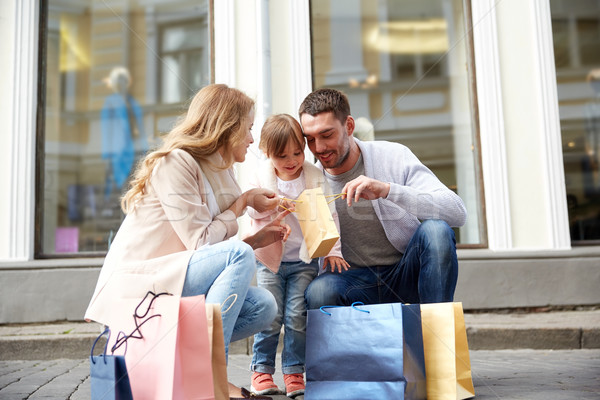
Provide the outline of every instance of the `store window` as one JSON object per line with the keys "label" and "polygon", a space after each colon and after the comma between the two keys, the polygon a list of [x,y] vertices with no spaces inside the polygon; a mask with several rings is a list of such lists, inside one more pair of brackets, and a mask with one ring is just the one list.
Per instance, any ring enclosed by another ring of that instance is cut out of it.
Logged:
{"label": "store window", "polygon": [[584,0],[551,0],[552,24],[562,140],[564,166],[571,239],[574,244],[600,243],[600,52],[600,2]]}
{"label": "store window", "polygon": [[357,136],[365,140],[383,140],[399,142],[407,146],[450,188],[458,193],[466,204],[468,216],[466,226],[456,230],[458,244],[465,246],[486,246],[482,188],[479,167],[479,149],[477,127],[475,121],[475,90],[469,83],[472,79],[469,11],[464,9],[462,0],[318,0],[311,2],[313,84],[315,88],[334,87],[346,93],[350,101],[352,113],[357,123]]}
{"label": "store window", "polygon": [[97,0],[76,1],[66,0],[51,0],[42,3],[42,27],[45,37],[41,44],[40,81],[45,83],[45,92],[40,100],[43,118],[38,118],[38,141],[43,144],[43,154],[38,154],[38,190],[36,256],[101,255],[106,252],[124,217],[120,207],[120,197],[126,190],[137,161],[160,142],[162,134],[168,131],[194,92],[212,81],[210,0],[115,0],[111,1]]}

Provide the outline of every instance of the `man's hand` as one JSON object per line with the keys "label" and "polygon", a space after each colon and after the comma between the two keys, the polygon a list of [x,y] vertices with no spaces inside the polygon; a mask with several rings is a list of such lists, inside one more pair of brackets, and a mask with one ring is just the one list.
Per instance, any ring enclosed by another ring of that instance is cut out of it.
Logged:
{"label": "man's hand", "polygon": [[276,218],[256,233],[245,238],[244,241],[250,245],[254,249],[261,248],[276,242],[281,241],[285,242],[291,233],[291,229],[288,224],[283,223],[283,219],[291,213],[289,211],[285,211],[278,214]]}
{"label": "man's hand", "polygon": [[262,188],[255,188],[247,191],[245,194],[247,198],[247,205],[253,208],[258,212],[262,212],[274,209],[278,206],[280,200],[276,193],[270,190]]}
{"label": "man's hand", "polygon": [[333,256],[329,257],[325,257],[324,262],[324,269],[327,269],[328,265],[331,265],[331,272],[337,272],[341,273],[343,268],[343,270],[347,270],[351,267],[350,266],[345,260],[345,259],[338,257]]}
{"label": "man's hand", "polygon": [[345,198],[349,207],[351,206],[353,201],[357,203],[360,199],[373,200],[379,198],[386,198],[390,189],[390,184],[383,182],[362,175],[347,183],[342,191],[344,193],[343,198]]}

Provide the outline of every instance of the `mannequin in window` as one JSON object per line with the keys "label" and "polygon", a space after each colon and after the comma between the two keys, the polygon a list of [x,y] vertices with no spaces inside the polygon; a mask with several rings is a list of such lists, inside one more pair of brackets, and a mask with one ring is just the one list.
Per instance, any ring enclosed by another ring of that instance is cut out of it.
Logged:
{"label": "mannequin in window", "polygon": [[355,120],[355,129],[353,135],[357,138],[362,141],[374,141],[374,126],[368,118],[364,117],[360,117]]}
{"label": "mannequin in window", "polygon": [[135,162],[148,150],[148,141],[143,129],[143,117],[142,110],[139,104],[130,94],[131,78],[129,71],[123,67],[114,67],[105,81],[113,93],[106,98],[101,113],[102,157],[106,162],[105,201],[109,202],[113,192],[120,196],[123,186],[127,182]]}
{"label": "mannequin in window", "polygon": [[586,104],[584,110],[586,132],[585,133],[585,154],[582,160],[584,191],[586,197],[596,197],[600,196],[599,164],[600,158],[600,68],[591,70],[588,75],[587,79],[594,93],[594,99]]}

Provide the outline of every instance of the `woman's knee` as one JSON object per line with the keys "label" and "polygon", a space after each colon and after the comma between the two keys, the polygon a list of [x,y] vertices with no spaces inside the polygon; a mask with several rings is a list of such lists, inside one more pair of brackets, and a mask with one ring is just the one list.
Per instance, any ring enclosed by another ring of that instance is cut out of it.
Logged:
{"label": "woman's knee", "polygon": [[241,258],[247,260],[251,260],[252,264],[255,264],[255,255],[253,250],[251,246],[245,242],[241,240],[229,240],[230,244],[237,255]]}
{"label": "woman's knee", "polygon": [[240,240],[231,240],[231,241],[224,242],[230,245],[230,253],[228,267],[233,267],[242,270],[247,274],[253,277],[256,271],[256,261],[254,252],[251,246]]}

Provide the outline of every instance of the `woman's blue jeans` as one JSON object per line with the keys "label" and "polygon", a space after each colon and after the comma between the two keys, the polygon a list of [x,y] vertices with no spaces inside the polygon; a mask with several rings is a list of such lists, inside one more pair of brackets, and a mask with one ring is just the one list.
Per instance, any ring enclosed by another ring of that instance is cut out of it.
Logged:
{"label": "woman's blue jeans", "polygon": [[310,310],[325,305],[338,305],[347,306],[358,300],[366,304],[376,304],[397,302],[408,303],[432,303],[453,301],[458,275],[458,265],[454,232],[445,222],[438,220],[426,220],[419,227],[411,239],[403,256],[398,264],[389,266],[379,266],[352,268],[341,273],[327,272],[317,277],[308,287],[306,293],[307,306]]}
{"label": "woman's blue jeans", "polygon": [[182,297],[201,295],[206,295],[206,303],[214,303],[221,304],[224,339],[227,354],[230,342],[248,337],[269,327],[277,312],[277,305],[273,296],[268,290],[250,286],[256,270],[255,256],[251,247],[243,241],[235,240],[228,240],[213,245],[198,249],[190,259],[182,293]]}
{"label": "woman's blue jeans", "polygon": [[254,336],[253,355],[250,370],[270,374],[275,373],[275,361],[278,343],[282,325],[284,325],[284,332],[282,356],[282,373],[287,374],[303,373],[305,364],[306,320],[306,305],[304,297],[305,290],[313,279],[317,276],[319,267],[317,259],[309,264],[302,262],[282,262],[278,272],[274,273],[259,262],[258,264],[257,277],[258,286],[268,289],[276,299],[278,308],[277,315],[270,327]]}

